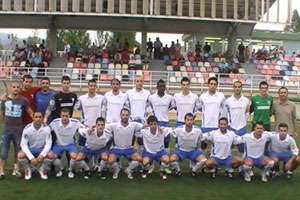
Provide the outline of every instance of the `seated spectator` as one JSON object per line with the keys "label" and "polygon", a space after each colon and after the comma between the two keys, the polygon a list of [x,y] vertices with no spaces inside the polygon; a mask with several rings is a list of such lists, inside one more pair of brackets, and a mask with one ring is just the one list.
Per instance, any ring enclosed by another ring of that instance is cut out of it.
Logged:
{"label": "seated spectator", "polygon": [[22,61],[24,58],[24,51],[22,51],[19,49],[15,52],[14,57],[15,55],[15,60],[18,61]]}
{"label": "seated spectator", "polygon": [[128,64],[129,60],[129,55],[128,51],[124,51],[123,53],[122,51],[122,56],[121,60],[122,58],[122,63],[124,64]]}
{"label": "seated spectator", "polygon": [[115,65],[117,63],[121,63],[122,59],[122,55],[121,55],[120,51],[119,51],[115,53],[114,59]]}
{"label": "seated spectator", "polygon": [[134,54],[137,55],[141,54],[140,47],[138,45],[135,50]]}

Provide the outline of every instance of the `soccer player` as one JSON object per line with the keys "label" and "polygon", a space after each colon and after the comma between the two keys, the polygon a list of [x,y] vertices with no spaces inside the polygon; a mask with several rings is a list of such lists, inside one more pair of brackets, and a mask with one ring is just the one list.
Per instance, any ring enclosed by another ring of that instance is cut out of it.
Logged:
{"label": "soccer player", "polygon": [[[284,164],[284,170],[286,174],[287,178],[292,179],[293,177],[293,171],[299,166],[300,162],[300,158],[298,155],[299,149],[298,151],[297,145],[293,137],[288,134],[288,125],[285,123],[280,123],[278,126],[278,133],[274,132],[272,133],[270,138],[271,140],[269,147],[269,151],[268,155],[274,162],[274,168],[279,167],[278,165],[281,160]],[[271,171],[271,173],[269,174],[275,175],[275,171]]]}
{"label": "soccer player", "polygon": [[233,169],[238,167],[243,164],[243,158],[241,157],[232,155],[231,150],[232,144],[239,144],[243,143],[243,142],[242,138],[234,133],[234,132],[227,129],[228,125],[228,119],[224,117],[222,117],[218,120],[219,122],[219,129],[209,132],[203,134],[205,140],[207,140],[212,143],[212,147],[211,154],[210,158],[208,159],[206,163],[206,167],[211,170],[211,177],[214,178],[216,177],[216,168],[221,166],[225,166],[226,167],[224,176],[225,175],[232,179],[233,175]]}
{"label": "soccer player", "polygon": [[120,171],[119,164],[115,161],[120,160],[121,156],[124,156],[129,162],[129,166],[125,169],[125,173],[127,174],[129,179],[133,179],[132,170],[138,166],[142,162],[142,158],[133,147],[133,142],[134,138],[143,127],[142,123],[133,122],[129,122],[130,112],[127,108],[123,108],[120,113],[121,117],[121,121],[114,123],[106,125],[105,131],[108,135],[112,137],[113,141],[112,147],[109,153],[108,164],[110,164],[114,171],[113,174],[113,179],[117,179]]}
{"label": "soccer player", "polygon": [[85,126],[80,123],[77,119],[70,118],[72,112],[67,108],[62,108],[60,112],[60,118],[53,120],[49,125],[56,137],[55,143],[51,151],[47,155],[47,159],[44,159],[44,168],[53,162],[54,165],[59,168],[59,170],[56,175],[58,177],[62,176],[64,171],[64,167],[61,161],[58,157],[61,157],[63,152],[66,151],[70,154],[69,170],[68,177],[73,179],[74,175],[72,170],[76,162],[75,160],[77,155],[77,151],[74,139],[76,133],[79,128],[84,128]]}
{"label": "soccer player", "polygon": [[[40,164],[42,164],[43,160],[46,156],[49,151],[50,151],[52,144],[51,129],[47,126],[43,126],[42,123],[43,117],[41,112],[37,111],[33,115],[33,122],[29,124],[24,128],[23,132],[20,147],[21,145],[21,150],[17,156],[20,164],[24,167],[25,171],[24,176],[25,180],[31,179],[31,169],[30,165],[36,167]],[[42,179],[48,179],[47,175],[42,172],[44,171],[39,170]]]}
{"label": "soccer player", "polygon": [[161,164],[160,171],[160,175],[161,175],[163,179],[167,179],[167,176],[165,170],[169,162],[169,157],[164,149],[164,142],[165,138],[170,134],[167,131],[158,129],[158,119],[154,116],[153,115],[148,117],[147,123],[149,127],[146,128],[141,130],[140,134],[137,136],[142,138],[144,147],[144,152],[142,156],[143,158],[142,164],[144,169],[143,168],[142,178],[146,178],[147,176],[150,165],[154,160]]}
{"label": "soccer player", "polygon": [[104,103],[104,104],[106,108],[105,114],[106,112],[105,121],[106,119],[106,124],[108,124],[120,121],[120,112],[121,110],[125,105],[127,101],[127,97],[126,94],[121,91],[120,90],[120,86],[121,84],[119,80],[118,79],[115,79],[111,80],[111,88],[112,90],[105,93],[104,98],[105,96]]}
{"label": "soccer player", "polygon": [[90,131],[90,128],[81,128],[80,127],[79,132],[82,136],[86,138],[86,142],[85,145],[81,151],[77,154],[76,159],[75,159],[77,163],[81,163],[81,164],[85,170],[85,174],[84,178],[87,179],[90,177],[90,169],[86,163],[84,161],[85,157],[89,159],[93,156],[97,158],[101,158],[101,161],[99,169],[99,174],[98,174],[101,179],[105,179],[106,178],[103,173],[103,171],[106,167],[107,165],[108,155],[107,142],[108,142],[110,138],[105,134],[104,133],[105,123],[105,119],[102,117],[98,117],[96,121],[96,125]]}
{"label": "soccer player", "polygon": [[289,129],[289,134],[297,138],[298,132],[296,108],[296,107],[294,103],[288,100],[288,90],[286,87],[282,87],[278,89],[279,101],[274,102],[273,106],[272,107],[272,113],[275,117],[275,128],[276,126],[277,128],[280,123],[285,123],[288,125]]}
{"label": "soccer player", "polygon": [[192,113],[193,115],[199,105],[199,102],[197,94],[192,93],[189,88],[190,86],[190,79],[186,77],[183,77],[181,81],[181,87],[182,91],[179,93],[174,94],[173,99],[172,107],[176,109],[177,113],[176,114],[176,128],[185,124],[185,122],[184,118],[187,113]]}
{"label": "soccer player", "polygon": [[[161,78],[157,83],[157,92],[149,96],[149,102],[152,109],[152,114],[156,116],[158,120],[157,124],[161,127],[170,127],[168,114],[170,109],[172,108],[172,105],[173,97],[165,92],[166,88],[166,86],[165,82]],[[170,135],[169,135],[165,138],[164,147],[164,148],[168,155],[170,155],[170,150],[169,145],[170,139]],[[150,167],[149,174],[151,169],[155,169]],[[168,170],[169,171],[167,167],[166,170]]]}
{"label": "soccer player", "polygon": [[[127,99],[127,105],[126,105],[129,109],[131,114],[130,116],[130,120],[135,122],[142,123],[142,124],[146,122],[146,110],[149,105],[148,99],[150,95],[150,91],[143,89],[144,80],[142,76],[136,76],[135,81],[135,88],[126,91]],[[143,146],[142,142],[140,138],[138,138],[138,153],[142,155],[143,150]]]}
{"label": "soccer player", "polygon": [[72,117],[74,107],[77,101],[77,95],[74,93],[70,91],[70,86],[71,80],[69,76],[63,76],[61,82],[62,90],[54,95],[52,97],[50,101],[44,117],[43,121],[46,125],[48,117],[50,116],[51,112],[53,112],[53,118],[55,119],[60,117],[60,110],[63,108],[68,108],[70,112],[70,117]]}
{"label": "soccer player", "polygon": [[250,133],[243,135],[242,137],[245,144],[245,150],[246,154],[243,167],[244,167],[245,175],[244,179],[245,181],[250,182],[251,180],[250,171],[252,168],[254,166],[261,169],[261,173],[262,179],[260,179],[264,182],[267,182],[268,180],[266,175],[274,165],[274,161],[268,157],[264,155],[266,144],[266,143],[270,141],[270,133],[265,131],[264,130],[264,126],[265,124],[263,122],[257,121],[254,127],[254,131]]}
{"label": "soccer player", "polygon": [[[19,93],[22,96],[28,100],[29,104],[30,107],[32,111],[35,111],[34,96],[35,93],[41,89],[41,87],[38,87],[32,86],[33,80],[32,76],[29,74],[25,74],[22,79],[22,87]],[[30,116],[26,113],[24,113],[23,119],[23,123],[24,127],[28,125],[28,124],[32,122],[32,116]]]}
{"label": "soccer player", "polygon": [[[10,145],[10,141],[12,141],[14,146],[15,153],[17,153],[20,149],[20,144],[22,133],[24,127],[23,122],[23,116],[26,111],[32,117],[32,111],[27,100],[23,97],[19,95],[20,89],[20,83],[16,81],[12,81],[10,85],[10,94],[2,99],[1,110],[1,116],[3,123],[2,142],[1,146],[0,161],[0,180],[5,178],[4,169],[8,156]],[[19,171],[19,167],[17,163],[17,158],[15,154],[15,164],[14,168],[13,175],[17,176],[21,176],[21,173]]]}
{"label": "soccer player", "polygon": [[175,149],[173,153],[170,157],[170,164],[172,164],[175,170],[175,175],[176,173],[179,177],[181,175],[181,171],[178,162],[182,162],[185,158],[187,158],[192,162],[194,163],[191,170],[191,175],[195,177],[198,170],[205,164],[207,160],[205,156],[202,152],[198,150],[198,146],[202,138],[202,133],[200,129],[193,125],[194,123],[194,115],[191,113],[187,113],[184,117],[185,125],[184,125],[173,130],[172,134],[173,136],[176,140],[176,145]]}
{"label": "soccer player", "polygon": [[[88,93],[79,97],[77,102],[75,108],[76,109],[81,111],[81,123],[85,125],[86,126],[90,126],[94,125],[95,121],[97,118],[102,116],[102,110],[104,99],[103,95],[100,95],[96,93],[97,85],[96,79],[92,79],[88,81]],[[79,139],[78,143],[81,147],[85,145],[85,137],[79,135]]]}
{"label": "soccer player", "polygon": [[[34,96],[34,105],[36,109],[36,111],[38,111],[42,113],[42,115],[44,115],[49,104],[51,97],[57,92],[50,90],[50,79],[47,77],[42,77],[40,81],[41,90],[37,91]],[[48,124],[52,121],[52,116],[48,117],[47,125]]]}
{"label": "soccer player", "polygon": [[259,88],[260,94],[255,96],[252,96],[251,98],[251,102],[250,113],[254,112],[253,120],[252,123],[253,123],[252,130],[254,130],[255,125],[257,121],[263,122],[265,131],[270,131],[270,118],[273,101],[273,97],[267,94],[268,90],[268,83],[264,81],[262,81],[261,83],[260,81]]}
{"label": "soccer player", "polygon": [[[250,103],[249,99],[241,95],[242,89],[242,84],[240,81],[236,81],[233,85],[233,95],[226,99],[224,104],[225,106],[225,110],[227,114],[227,117],[229,121],[229,125],[228,130],[234,131],[237,135],[241,136],[247,133],[246,127],[250,109]],[[244,151],[244,144],[239,144],[237,145],[238,151],[238,155],[242,157],[243,157]],[[243,172],[242,167],[240,167],[238,171]]]}
{"label": "soccer player", "polygon": [[[209,132],[218,129],[218,121],[220,117],[224,115],[224,105],[225,97],[223,93],[217,91],[218,81],[216,77],[212,77],[208,79],[208,91],[200,95],[199,100],[200,104],[199,106],[200,110],[202,113],[202,120],[201,129],[203,133]],[[204,151],[208,145],[204,142],[201,143],[201,147]]]}

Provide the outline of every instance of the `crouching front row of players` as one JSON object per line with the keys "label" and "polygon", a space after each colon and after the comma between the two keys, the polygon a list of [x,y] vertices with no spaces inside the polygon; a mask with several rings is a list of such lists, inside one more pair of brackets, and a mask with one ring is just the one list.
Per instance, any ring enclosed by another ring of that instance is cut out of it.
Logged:
{"label": "crouching front row of players", "polygon": [[[100,179],[105,179],[105,171],[110,168],[113,172],[113,179],[117,179],[120,171],[120,162],[121,155],[128,160],[129,165],[124,171],[129,179],[133,179],[133,171],[137,166],[142,166],[142,178],[146,178],[150,164],[156,161],[161,165],[159,171],[162,179],[167,179],[165,168],[169,166],[173,167],[175,174],[181,175],[179,163],[186,158],[190,160],[191,175],[196,176],[198,172],[205,167],[210,171],[211,177],[215,179],[218,167],[225,166],[225,175],[233,177],[234,168],[241,167],[244,171],[244,181],[251,181],[252,170],[254,166],[261,169],[262,181],[267,182],[267,174],[275,175],[280,161],[284,162],[284,170],[288,178],[291,178],[294,170],[300,163],[297,146],[294,139],[288,135],[288,126],[284,123],[279,125],[278,132],[265,132],[262,123],[256,122],[253,132],[240,136],[227,129],[228,122],[226,118],[219,119],[219,129],[203,134],[200,128],[194,126],[194,116],[190,112],[184,116],[185,124],[174,129],[167,127],[159,127],[156,116],[150,116],[146,125],[129,121],[130,113],[129,109],[123,108],[120,113],[121,117],[120,122],[105,125],[105,120],[101,117],[96,120],[96,124],[92,127],[86,127],[77,120],[70,117],[69,109],[61,109],[60,118],[55,120],[48,126],[42,126],[42,115],[38,112],[34,113],[34,121],[24,129],[21,144],[21,150],[18,155],[18,159],[25,170],[25,179],[30,179],[32,169],[37,169],[43,179],[47,179],[48,166],[52,163],[58,168],[57,177],[63,176],[64,168],[60,158],[66,150],[70,156],[68,175],[69,179],[75,177],[73,172],[75,165],[85,170],[84,178],[88,179],[91,173],[86,161],[94,155],[101,160],[98,170]],[[164,151],[164,141],[169,135],[174,136],[176,143],[175,149],[170,156]],[[77,151],[74,138],[77,131],[88,140],[81,151]],[[208,160],[202,151],[198,149],[199,144],[204,141],[211,144],[211,153]],[[136,137],[143,139],[144,152],[141,156],[133,147]],[[232,155],[232,146],[244,144],[244,157]],[[52,146],[51,129],[55,138]],[[264,151],[268,143],[268,152]]]}

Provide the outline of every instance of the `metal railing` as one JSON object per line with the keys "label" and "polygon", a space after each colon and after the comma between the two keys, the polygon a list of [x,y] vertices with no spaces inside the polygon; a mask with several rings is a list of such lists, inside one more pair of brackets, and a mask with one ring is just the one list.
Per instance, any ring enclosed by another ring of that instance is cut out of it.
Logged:
{"label": "metal railing", "polygon": [[284,20],[279,14],[287,12],[278,4],[276,11],[278,17],[270,17],[269,12],[270,7],[278,0],[195,0],[0,0],[0,9],[3,13],[8,12],[19,14],[26,13],[31,14],[64,15],[68,14],[77,15],[109,15],[114,16],[123,15],[128,15],[132,17],[162,17],[166,18],[179,17],[189,19],[198,18],[200,19],[217,20],[260,21],[266,22],[285,23],[291,21],[291,0],[283,0],[287,3],[288,15]]}
{"label": "metal railing", "polygon": [[[72,82],[72,87],[77,91],[86,90],[88,81],[87,79],[87,74],[91,74],[90,78],[94,78],[98,81],[98,85],[101,91],[107,91],[110,87],[110,80],[101,80],[100,75],[104,73],[110,75],[120,74],[120,78],[122,79],[122,72],[127,71],[129,72],[128,81],[121,80],[122,88],[126,89],[134,87],[134,80],[136,75],[143,72],[142,71],[120,70],[106,70],[100,69],[98,74],[94,74],[94,69],[76,69],[76,76],[74,76],[75,68],[43,68],[41,72],[36,68],[31,69],[27,68],[22,69],[24,72],[19,72],[21,68],[7,67],[0,68],[0,72],[5,71],[6,73],[6,77],[0,78],[0,80],[6,81],[15,80],[20,80],[23,74],[30,73],[34,78],[37,85],[40,77],[45,76],[50,78],[52,86],[56,87],[60,86],[61,76],[66,75],[71,76]],[[167,89],[171,94],[181,90],[180,80],[181,78],[179,75],[176,82],[171,82],[170,79],[175,76],[174,72],[160,71],[149,71],[149,81],[145,82],[144,87],[152,91],[156,91],[156,84],[158,80],[163,79],[166,83]],[[243,86],[243,91],[251,94],[258,92],[258,86],[261,81],[265,80],[265,75],[256,75],[248,74],[240,76],[247,82]],[[291,83],[282,79],[282,76],[271,76],[275,79],[281,80],[279,85],[274,86],[270,85],[269,88],[269,93],[276,93],[281,86],[285,86],[289,88],[289,93],[295,96],[299,96],[300,92],[300,82],[293,82],[292,86]],[[220,80],[226,79],[223,77],[228,77],[228,74],[201,73],[197,74],[203,77],[216,76],[219,81],[218,87],[220,91],[225,92],[232,93],[232,84],[224,83]],[[189,77],[191,80],[190,90],[198,94],[199,94],[207,90],[207,85],[204,80],[199,83],[199,78],[193,77]],[[239,80],[239,76],[231,79],[232,82]]]}

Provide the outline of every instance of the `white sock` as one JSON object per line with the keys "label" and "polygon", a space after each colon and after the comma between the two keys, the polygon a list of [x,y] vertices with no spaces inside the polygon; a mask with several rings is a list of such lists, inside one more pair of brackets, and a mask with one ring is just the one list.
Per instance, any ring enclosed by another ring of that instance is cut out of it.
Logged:
{"label": "white sock", "polygon": [[100,164],[98,171],[99,172],[103,171],[107,166],[107,161],[102,160],[101,159]]}
{"label": "white sock", "polygon": [[195,172],[202,168],[203,166],[207,160],[206,158],[204,159],[203,159],[198,162],[193,166],[192,171]]}
{"label": "white sock", "polygon": [[244,164],[243,167],[244,171],[247,172],[251,171],[252,167]]}
{"label": "white sock", "polygon": [[53,162],[53,165],[57,167],[61,170],[65,169],[64,168],[64,167],[60,159],[56,158]]}
{"label": "white sock", "polygon": [[268,162],[267,165],[264,166],[265,171],[266,170],[271,170],[269,169],[273,168],[274,164],[274,161],[272,160]]}
{"label": "white sock", "polygon": [[73,171],[74,168],[76,164],[76,161],[75,160],[71,158],[69,164],[69,171]]}
{"label": "white sock", "polygon": [[162,171],[166,170],[164,169],[167,168],[169,165],[164,162],[161,162],[160,169],[158,170]]}
{"label": "white sock", "polygon": [[175,168],[176,171],[180,171],[180,168],[178,162],[177,162],[170,163],[171,166]]}
{"label": "white sock", "polygon": [[43,161],[43,162],[40,168],[41,171],[45,171],[45,169],[54,161],[51,159],[45,158]]}
{"label": "white sock", "polygon": [[119,166],[120,165],[116,162],[115,162],[109,166],[115,171],[120,169]]}
{"label": "white sock", "polygon": [[24,158],[22,159],[18,159],[19,163],[26,169],[29,169],[30,167],[28,159]]}
{"label": "white sock", "polygon": [[78,166],[82,168],[86,171],[89,171],[90,169],[86,162],[84,160],[80,160],[82,161],[76,162]]}
{"label": "white sock", "polygon": [[139,166],[139,162],[137,161],[131,161],[129,164],[128,169],[131,171],[135,168]]}

